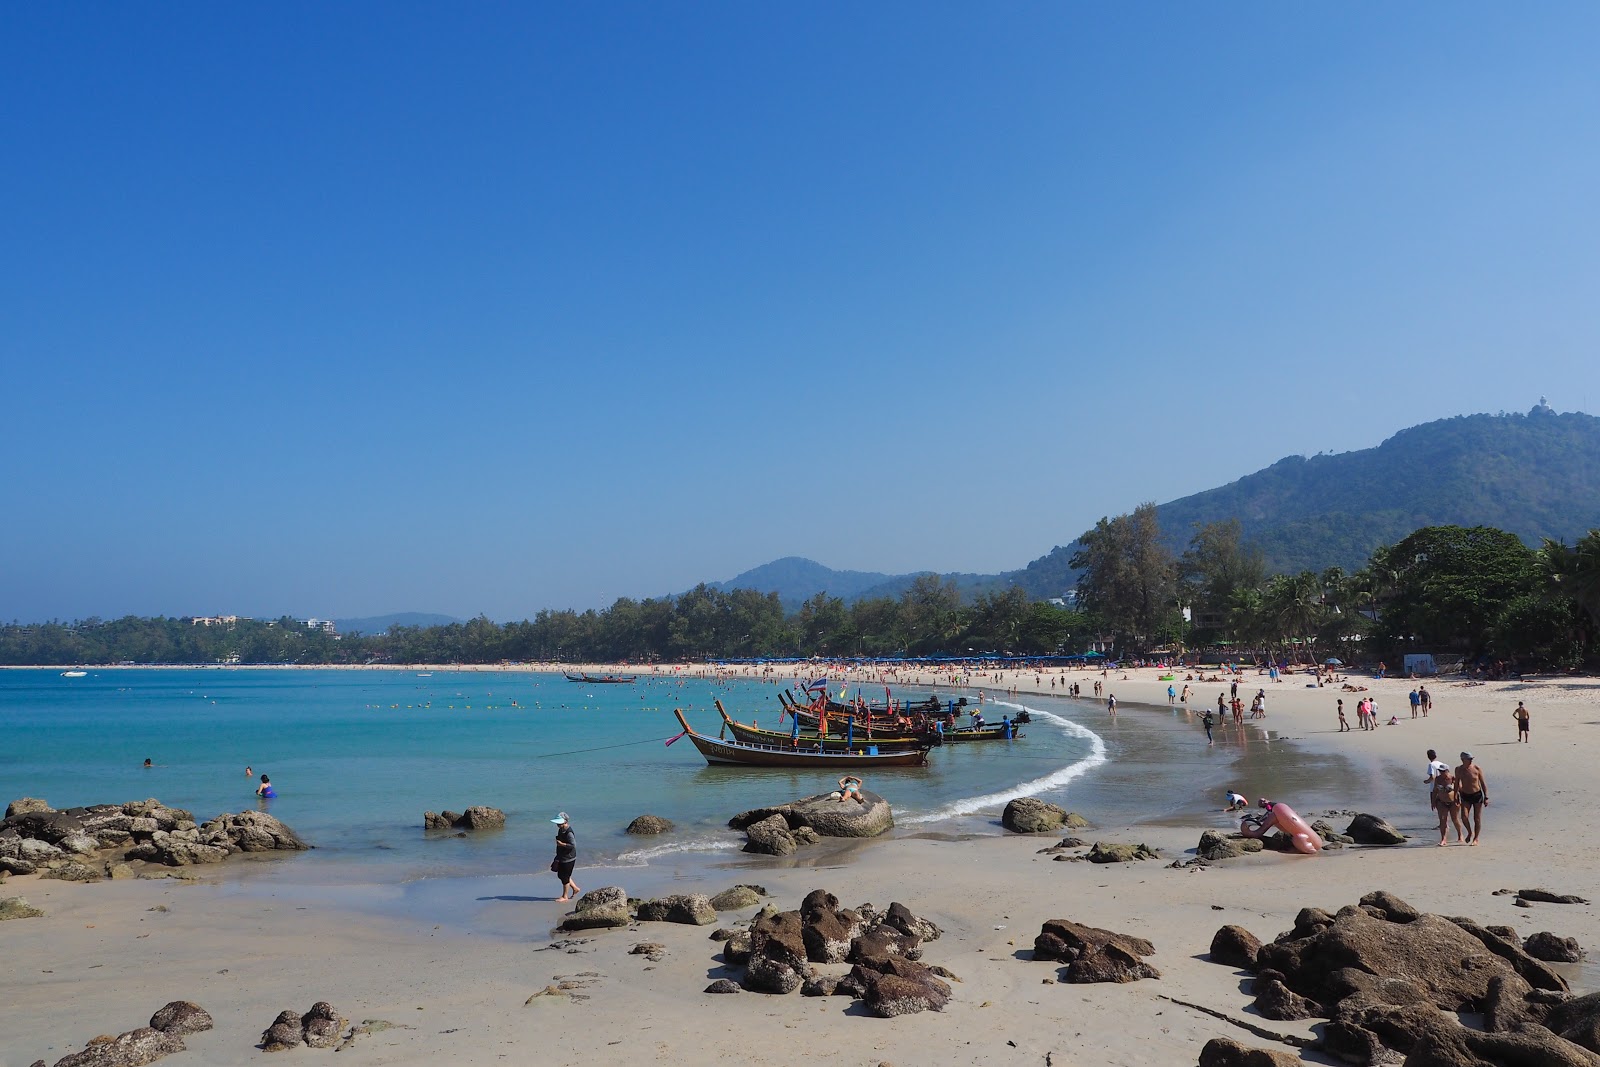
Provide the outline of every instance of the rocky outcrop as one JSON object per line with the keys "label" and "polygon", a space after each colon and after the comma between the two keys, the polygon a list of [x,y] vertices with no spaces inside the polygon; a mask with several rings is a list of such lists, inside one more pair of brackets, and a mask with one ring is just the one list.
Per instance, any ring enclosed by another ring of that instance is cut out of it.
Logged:
{"label": "rocky outcrop", "polygon": [[283,1010],[263,1033],[260,1042],[262,1050],[268,1052],[278,1052],[300,1047],[304,1043],[303,1020],[299,1013],[289,1010]]}
{"label": "rocky outcrop", "polygon": [[140,1027],[117,1036],[92,1039],[83,1051],[59,1059],[54,1067],[141,1067],[165,1056],[186,1049],[180,1035],[166,1033],[150,1027]]}
{"label": "rocky outcrop", "polygon": [[149,1027],[166,1033],[182,1035],[206,1031],[213,1028],[213,1018],[199,1005],[189,1001],[172,1001],[155,1012],[149,1020]]}
{"label": "rocky outcrop", "polygon": [[632,921],[626,892],[621,887],[609,886],[588,891],[579,898],[574,907],[574,911],[563,919],[559,925],[559,930],[568,931],[625,927]]}
{"label": "rocky outcrop", "polygon": [[339,1015],[332,1005],[325,1001],[314,1004],[302,1018],[303,1042],[310,1048],[332,1048],[338,1043],[340,1035],[348,1027],[348,1020]]}
{"label": "rocky outcrop", "polygon": [[40,879],[54,879],[79,882],[92,882],[102,880],[103,876],[101,869],[77,862],[67,862],[39,871]]}
{"label": "rocky outcrop", "polygon": [[[1446,1067],[1511,1064],[1600,1067],[1600,995],[1584,1024],[1584,1011],[1573,1007],[1585,998],[1569,999],[1564,979],[1525,950],[1509,927],[1484,927],[1470,920],[1423,913],[1393,894],[1379,890],[1331,915],[1321,909],[1303,908],[1290,931],[1258,949],[1255,960],[1260,969],[1253,984],[1256,1012],[1268,1019],[1330,1018],[1321,1038],[1324,1051],[1352,1063],[1400,1062]],[[1457,1013],[1481,1012],[1488,1034],[1462,1028]],[[1213,943],[1242,941],[1238,927],[1223,927]]]}
{"label": "rocky outcrop", "polygon": [[1146,978],[1160,978],[1159,972],[1141,958],[1155,953],[1153,945],[1146,939],[1082,925],[1065,918],[1045,922],[1034,942],[1034,959],[1063,962],[1068,965],[1063,972],[1062,980],[1071,984],[1107,982],[1128,982]]}
{"label": "rocky outcrop", "polygon": [[718,912],[735,911],[760,905],[761,895],[754,887],[742,884],[731,887],[717,894],[710,899],[711,906]]}
{"label": "rocky outcrop", "polygon": [[1589,904],[1588,899],[1572,894],[1558,894],[1547,889],[1537,888],[1530,889],[1520,889],[1516,891],[1516,898],[1521,901],[1544,903],[1569,904]]}
{"label": "rocky outcrop", "polygon": [[23,797],[12,801],[8,805],[5,812],[6,819],[31,812],[53,810],[45,800],[37,798]]}
{"label": "rocky outcrop", "polygon": [[1086,858],[1089,862],[1098,864],[1120,862],[1129,862],[1150,859],[1159,859],[1159,853],[1145,844],[1132,845],[1102,842],[1097,841],[1092,846]]}
{"label": "rocky outcrop", "polygon": [[626,828],[625,833],[632,835],[656,835],[673,831],[676,827],[670,820],[653,815],[645,814],[634,819]]}
{"label": "rocky outcrop", "polygon": [[36,806],[39,802],[13,802],[24,807],[0,824],[0,869],[16,873],[43,872],[46,877],[96,881],[109,863],[100,853],[116,849],[119,858],[175,866],[216,863],[237,852],[298,851],[310,847],[272,815],[253,811],[222,815],[199,827],[189,811],[166,806],[154,798],[117,805],[101,805],[58,811]]}
{"label": "rocky outcrop", "polygon": [[710,994],[736,994],[743,991],[741,986],[736,981],[724,978],[713,981],[705,988],[704,992]]}
{"label": "rocky outcrop", "polygon": [[730,819],[729,828],[746,831],[748,839],[744,851],[776,855],[789,855],[803,844],[814,842],[818,837],[863,838],[881,835],[894,825],[892,811],[887,801],[875,793],[862,791],[862,804],[849,800],[841,801],[828,794],[820,794],[777,806],[752,809]]}
{"label": "rocky outcrop", "polygon": [[709,898],[702,893],[688,894],[675,894],[663,898],[644,901],[637,905],[636,916],[639,921],[666,922],[693,925],[713,925],[717,918],[716,911]]}
{"label": "rocky outcrop", "polygon": [[500,809],[481,805],[470,806],[462,813],[447,811],[437,813],[430,811],[424,813],[424,827],[429,830],[471,830],[475,831],[503,829],[506,823],[506,816]]}
{"label": "rocky outcrop", "polygon": [[[875,1014],[887,1017],[923,1010],[940,1010],[947,1004],[951,991],[937,972],[916,962],[924,935],[929,941],[941,935],[940,927],[897,902],[881,913],[866,904],[858,909],[845,908],[833,894],[819,889],[807,894],[797,911],[781,912],[769,905],[752,920],[748,933],[734,933],[723,943],[723,961],[730,965],[745,962],[744,989],[784,995],[798,989],[808,996],[846,995],[860,997]],[[819,971],[813,965],[835,965],[846,962],[854,964],[848,976]]]}
{"label": "rocky outcrop", "polygon": [[1081,816],[1034,797],[1021,797],[1009,801],[1002,813],[1001,824],[1008,831],[1027,834],[1054,831],[1062,828],[1075,829],[1087,827],[1089,822]]}
{"label": "rocky outcrop", "polygon": [[26,898],[20,897],[0,898],[0,921],[33,917],[41,917],[45,914],[43,910],[29,904]]}
{"label": "rocky outcrop", "polygon": [[1393,845],[1402,844],[1408,839],[1385,820],[1378,816],[1364,813],[1355,815],[1344,834],[1357,844],[1364,845]]}

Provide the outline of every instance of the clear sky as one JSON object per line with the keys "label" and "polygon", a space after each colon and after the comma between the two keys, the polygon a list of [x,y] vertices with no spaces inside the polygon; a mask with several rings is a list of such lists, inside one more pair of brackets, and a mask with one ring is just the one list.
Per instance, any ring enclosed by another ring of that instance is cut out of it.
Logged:
{"label": "clear sky", "polygon": [[1291,454],[1368,448],[1407,424],[1473,411],[1600,408],[1600,5],[1576,4],[867,4],[11,4],[0,7],[0,390],[6,426],[0,472],[0,618],[206,613],[356,615],[413,610],[502,618],[674,591],[792,553],[846,569],[1008,570],[1069,541],[1102,515],[1212,487]]}

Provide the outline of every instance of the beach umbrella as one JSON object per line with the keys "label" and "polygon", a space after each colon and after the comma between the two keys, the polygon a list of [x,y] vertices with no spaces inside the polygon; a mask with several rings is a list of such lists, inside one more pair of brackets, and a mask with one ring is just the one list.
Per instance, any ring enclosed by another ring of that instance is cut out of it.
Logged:
{"label": "beach umbrella", "polygon": [[1325,665],[1334,666],[1344,666],[1343,661],[1337,658],[1330,658],[1325,661]]}

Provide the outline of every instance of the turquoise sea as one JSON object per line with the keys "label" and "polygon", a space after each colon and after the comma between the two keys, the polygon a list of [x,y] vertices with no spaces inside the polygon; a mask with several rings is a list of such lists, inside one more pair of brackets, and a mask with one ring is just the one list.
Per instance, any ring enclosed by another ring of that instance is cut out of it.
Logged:
{"label": "turquoise sea", "polygon": [[[724,828],[729,816],[748,808],[825,790],[833,785],[813,772],[708,767],[690,743],[664,744],[678,729],[670,711],[681,706],[699,730],[717,732],[716,697],[739,719],[779,728],[776,685],[642,677],[635,685],[584,685],[550,673],[193,669],[91,669],[84,678],[65,678],[59,670],[0,670],[0,803],[20,795],[41,796],[57,807],[155,797],[205,817],[262,805],[317,847],[292,865],[297,877],[335,882],[544,872],[557,811],[571,813],[586,864],[660,864],[702,853],[734,854],[741,839]],[[1034,720],[1015,742],[946,747],[933,753],[928,768],[874,772],[867,786],[892,800],[900,833],[990,831],[1005,800],[1027,792],[1109,819],[1136,821],[1187,808],[1206,781],[1192,774],[1192,788],[1152,791],[1137,771],[1141,764],[1168,766],[1179,752],[1194,750],[1195,729],[1162,709],[1109,724],[1097,702],[1025,696]],[[422,813],[479,803],[503,808],[508,829],[463,839],[422,831]],[[680,830],[659,838],[629,838],[621,829],[642,812],[670,817]],[[257,802],[245,766],[270,774],[280,796]],[[1231,756],[1201,750],[1220,776]]]}

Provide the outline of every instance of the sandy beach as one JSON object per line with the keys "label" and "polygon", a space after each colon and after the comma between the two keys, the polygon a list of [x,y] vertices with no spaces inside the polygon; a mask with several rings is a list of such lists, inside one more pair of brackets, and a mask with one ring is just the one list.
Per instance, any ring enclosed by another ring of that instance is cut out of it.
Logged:
{"label": "sandy beach", "polygon": [[[1318,777],[1314,793],[1274,790],[1309,818],[1329,811],[1370,810],[1372,797],[1411,798],[1410,807],[1375,811],[1413,836],[1406,847],[1345,849],[1311,857],[1263,853],[1202,868],[1169,869],[1168,862],[1190,858],[1201,830],[1236,826],[1216,802],[1187,818],[1092,827],[1083,838],[1154,846],[1162,860],[1122,864],[1059,863],[1038,852],[1055,838],[993,831],[976,837],[906,832],[817,860],[710,856],[690,889],[713,893],[739,882],[761,883],[780,908],[794,908],[809,889],[828,889],[848,905],[900,901],[946,930],[923,957],[960,976],[947,1009],[891,1019],[871,1017],[852,999],[703,994],[704,985],[725,972],[708,928],[655,922],[587,936],[568,948],[547,947],[565,907],[553,901],[554,883],[495,902],[494,933],[463,929],[451,916],[377,915],[314,895],[240,879],[237,861],[198,869],[199,881],[122,881],[81,885],[12,876],[0,896],[24,896],[47,915],[0,924],[0,946],[8,965],[0,974],[0,1067],[57,1060],[95,1035],[132,1029],[170,999],[197,1001],[217,1022],[164,1063],[254,1064],[261,1032],[279,1011],[326,999],[353,1021],[376,1018],[398,1024],[340,1051],[341,1063],[451,1063],[1072,1064],[1194,1064],[1205,1041],[1222,1035],[1263,1047],[1271,1043],[1173,1000],[1187,1001],[1285,1033],[1311,1036],[1315,1021],[1269,1023],[1250,1015],[1242,973],[1204,958],[1217,927],[1235,922],[1265,940],[1288,928],[1305,905],[1334,909],[1385,888],[1422,910],[1575,937],[1593,952],[1600,948],[1600,921],[1591,907],[1538,904],[1520,909],[1496,889],[1534,887],[1587,895],[1600,881],[1587,759],[1600,718],[1600,683],[1590,679],[1535,679],[1470,686],[1435,678],[1430,718],[1411,720],[1405,679],[1357,679],[1379,701],[1380,729],[1338,734],[1333,702],[1342,695],[1353,727],[1355,694],[1247,673],[1240,694],[1266,689],[1268,716],[1244,729],[1235,744],[1280,747],[1287,762],[1335,757],[1348,774]],[[1060,917],[1150,939],[1162,978],[1118,985],[1053,985],[1060,967],[1030,959],[1041,922]],[[1436,848],[1423,777],[1428,747],[1454,765],[1461,750],[1474,752],[1491,786],[1481,846]],[[966,694],[1060,695],[1050,682],[1103,680],[1128,715],[1187,717],[1168,707],[1163,671],[1011,673],[972,680]],[[1186,786],[1187,762],[1151,770],[1151,793]],[[913,693],[949,679],[899,670],[887,684]],[[1523,699],[1532,711],[1532,743],[1518,746],[1511,711]],[[1593,990],[1600,976],[1587,963],[1564,968],[1575,989]],[[1195,681],[1191,705],[1202,710],[1225,685]],[[565,979],[585,998],[531,995]],[[641,940],[665,946],[659,963],[628,951]],[[303,1048],[289,1058],[324,1058],[334,1053]],[[529,857],[529,874],[543,872],[544,856]],[[578,869],[585,890],[604,884]],[[1197,759],[1206,738],[1193,726]],[[1254,782],[1235,784],[1253,800]]]}

